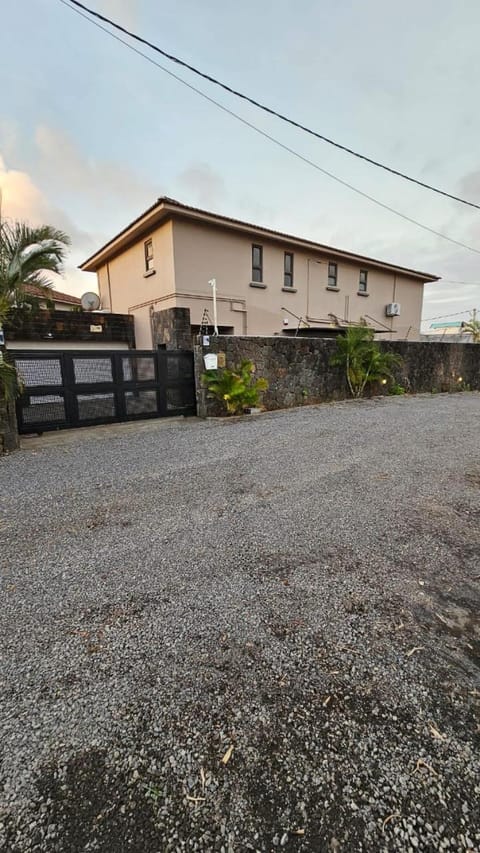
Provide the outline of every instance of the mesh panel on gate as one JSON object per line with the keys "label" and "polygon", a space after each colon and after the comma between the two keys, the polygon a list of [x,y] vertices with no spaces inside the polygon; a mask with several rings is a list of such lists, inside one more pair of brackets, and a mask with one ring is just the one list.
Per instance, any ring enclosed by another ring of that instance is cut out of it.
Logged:
{"label": "mesh panel on gate", "polygon": [[116,416],[114,394],[105,393],[103,394],[83,394],[77,395],[79,420],[94,420],[102,418],[110,418]]}
{"label": "mesh panel on gate", "polygon": [[80,383],[113,382],[111,358],[74,358],[73,361],[74,366],[75,382]]}
{"label": "mesh panel on gate", "polygon": [[58,395],[36,395],[28,397],[28,402],[22,406],[22,419],[24,424],[44,423],[53,422],[65,422],[66,418],[65,413],[64,398]]}
{"label": "mesh panel on gate", "polygon": [[142,414],[152,413],[157,411],[157,392],[154,390],[142,390],[137,392],[131,391],[125,393],[125,400],[127,415]]}
{"label": "mesh panel on gate", "polygon": [[15,365],[26,388],[31,387],[45,385],[62,385],[61,363],[59,358],[32,359],[26,358],[15,359]]}
{"label": "mesh panel on gate", "polygon": [[124,381],[150,381],[155,380],[155,365],[153,357],[145,356],[137,356],[133,355],[122,358],[122,363],[123,377]]}
{"label": "mesh panel on gate", "polygon": [[190,353],[167,352],[167,375],[169,381],[181,379],[188,379],[193,378],[193,360]]}

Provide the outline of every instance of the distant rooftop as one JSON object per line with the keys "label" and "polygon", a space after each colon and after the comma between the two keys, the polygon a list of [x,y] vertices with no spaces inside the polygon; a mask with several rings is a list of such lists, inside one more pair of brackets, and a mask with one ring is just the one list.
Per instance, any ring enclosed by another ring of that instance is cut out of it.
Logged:
{"label": "distant rooftop", "polygon": [[53,301],[57,301],[75,305],[80,305],[82,301],[78,297],[58,291],[52,287],[47,295],[43,289],[34,285],[26,285],[25,287],[25,291],[32,296],[45,299],[49,297]]}
{"label": "distant rooftop", "polygon": [[456,328],[462,328],[462,321],[448,321],[450,322],[436,323],[432,323],[430,326],[431,329],[435,329]]}

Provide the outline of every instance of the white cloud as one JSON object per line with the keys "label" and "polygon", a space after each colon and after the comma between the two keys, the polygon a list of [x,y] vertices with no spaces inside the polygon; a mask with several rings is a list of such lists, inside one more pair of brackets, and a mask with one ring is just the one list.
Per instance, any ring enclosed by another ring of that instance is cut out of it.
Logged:
{"label": "white cloud", "polygon": [[7,118],[0,118],[0,147],[4,156],[8,159],[14,156],[16,150],[19,142],[19,132],[17,123]]}
{"label": "white cloud", "polygon": [[0,188],[2,196],[2,217],[27,221],[33,225],[50,224],[65,231],[71,237],[73,245],[72,255],[67,262],[64,277],[55,277],[55,284],[58,289],[77,294],[92,288],[92,279],[89,274],[81,273],[73,265],[80,252],[82,256],[98,245],[92,236],[75,227],[66,214],[61,210],[52,206],[26,172],[9,169],[0,152]]}
{"label": "white cloud", "polygon": [[153,188],[151,183],[145,180],[129,168],[111,161],[104,161],[86,156],[68,134],[56,128],[40,124],[35,130],[35,142],[40,156],[39,171],[48,177],[49,185],[55,190],[71,191],[85,196],[97,205],[108,207],[120,197],[123,203],[141,209],[152,203]]}
{"label": "white cloud", "polygon": [[460,196],[464,196],[468,200],[476,203],[480,203],[480,169],[470,172],[463,176],[459,183],[459,192]]}
{"label": "white cloud", "polygon": [[96,5],[96,10],[112,20],[128,29],[134,30],[138,25],[138,21],[140,8],[140,4],[139,0],[100,0]]}
{"label": "white cloud", "polygon": [[26,173],[20,171],[7,169],[4,159],[0,155],[0,186],[2,193],[2,212],[3,216],[19,219],[29,219],[34,225],[45,219],[47,206],[40,192]]}
{"label": "white cloud", "polygon": [[181,189],[187,193],[188,203],[195,203],[201,206],[213,208],[220,206],[225,203],[225,194],[226,196],[225,184],[221,176],[207,163],[200,162],[192,164],[178,176],[177,182]]}

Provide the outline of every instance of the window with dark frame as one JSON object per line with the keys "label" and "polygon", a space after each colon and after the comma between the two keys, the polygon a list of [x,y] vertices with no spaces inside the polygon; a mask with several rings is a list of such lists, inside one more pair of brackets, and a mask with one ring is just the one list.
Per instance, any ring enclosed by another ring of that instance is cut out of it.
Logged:
{"label": "window with dark frame", "polygon": [[360,270],[359,277],[358,293],[367,293],[368,283],[368,270]]}
{"label": "window with dark frame", "polygon": [[259,245],[253,244],[252,247],[252,282],[263,283],[263,247]]}
{"label": "window with dark frame", "polygon": [[293,284],[294,254],[290,252],[284,252],[284,288],[293,288]]}
{"label": "window with dark frame", "polygon": [[328,287],[333,288],[337,288],[338,272],[338,268],[337,263],[333,262],[329,262],[328,267]]}
{"label": "window with dark frame", "polygon": [[154,258],[153,253],[153,244],[152,239],[145,241],[144,245],[145,261],[145,269],[147,272],[153,270],[153,262]]}

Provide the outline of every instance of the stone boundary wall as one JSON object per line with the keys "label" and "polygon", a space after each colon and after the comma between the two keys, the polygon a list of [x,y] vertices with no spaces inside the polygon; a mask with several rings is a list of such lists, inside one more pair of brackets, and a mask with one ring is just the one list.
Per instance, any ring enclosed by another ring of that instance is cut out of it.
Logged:
{"label": "stone boundary wall", "polygon": [[153,349],[162,346],[168,349],[192,349],[192,337],[190,319],[190,309],[186,308],[172,307],[174,308],[164,309],[153,313],[152,319]]}
{"label": "stone boundary wall", "polygon": [[[257,376],[268,379],[269,388],[262,396],[262,406],[268,410],[280,409],[332,400],[349,398],[349,394],[343,371],[330,365],[330,359],[336,348],[336,341],[332,339],[309,338],[220,336],[210,338],[210,346],[206,348],[196,346],[195,351],[198,414],[205,417],[223,414],[221,407],[207,396],[200,383],[200,378],[204,369],[202,356],[209,352],[224,353],[227,367],[233,367],[246,358],[254,362]],[[413,393],[454,391],[466,386],[473,390],[480,390],[480,345],[436,342],[380,341],[381,346],[402,356],[403,363],[396,373],[397,382]],[[381,388],[371,388],[372,393],[381,393]]]}
{"label": "stone boundary wall", "polygon": [[0,456],[5,453],[11,452],[15,450],[19,447],[19,440],[17,428],[16,412],[14,403],[6,403],[5,399],[0,396]]}

